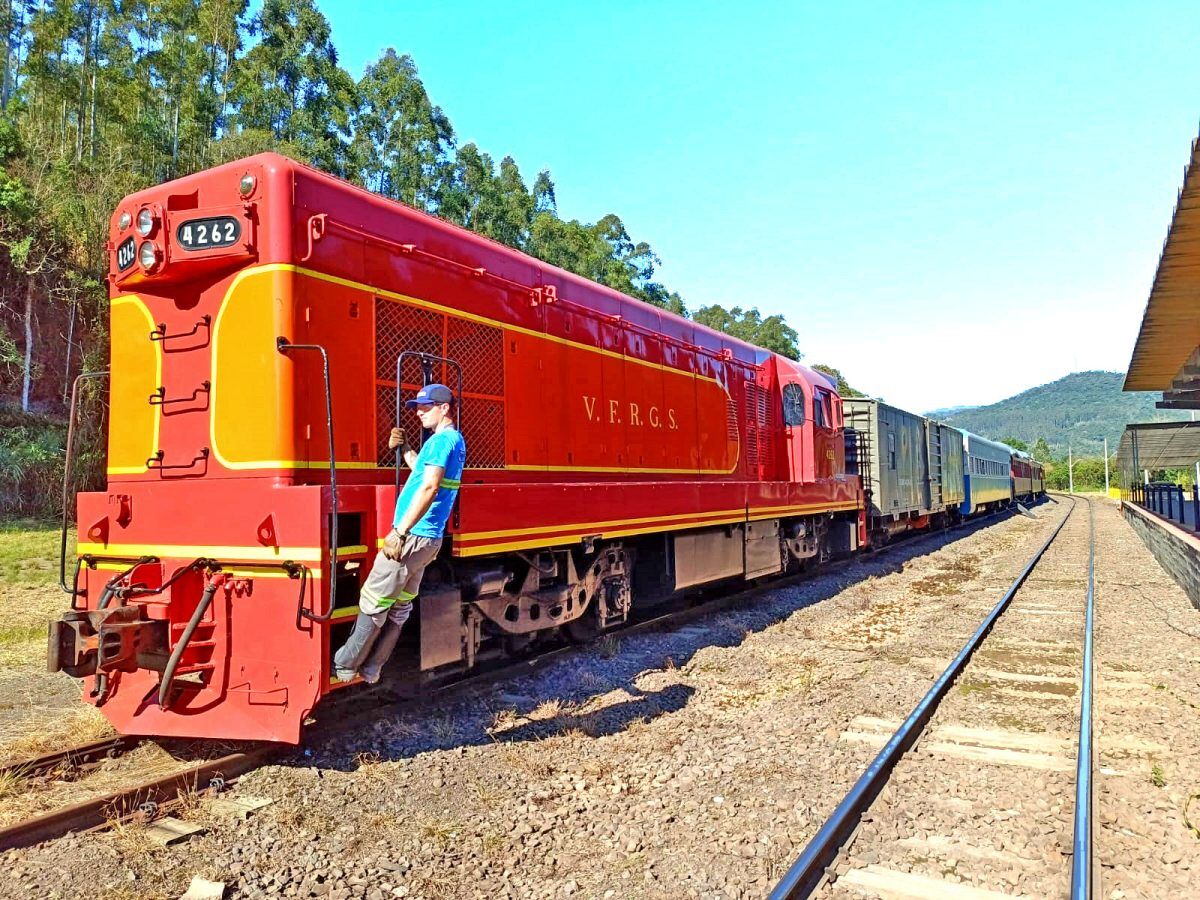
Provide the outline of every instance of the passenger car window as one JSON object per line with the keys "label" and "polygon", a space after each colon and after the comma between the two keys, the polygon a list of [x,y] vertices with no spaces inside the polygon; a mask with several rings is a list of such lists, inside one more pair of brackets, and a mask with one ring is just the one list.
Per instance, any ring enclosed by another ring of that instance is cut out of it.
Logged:
{"label": "passenger car window", "polygon": [[797,384],[784,384],[783,391],[783,416],[785,425],[791,426],[804,424],[805,419],[805,409],[803,389]]}

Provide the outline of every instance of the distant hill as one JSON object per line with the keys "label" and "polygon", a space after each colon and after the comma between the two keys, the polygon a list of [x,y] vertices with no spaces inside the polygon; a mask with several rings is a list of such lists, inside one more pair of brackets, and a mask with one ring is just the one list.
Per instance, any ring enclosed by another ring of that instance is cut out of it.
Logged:
{"label": "distant hill", "polygon": [[1044,437],[1055,455],[1065,455],[1069,443],[1076,454],[1100,456],[1103,452],[1102,438],[1108,436],[1110,454],[1115,451],[1120,436],[1127,423],[1187,420],[1190,416],[1188,412],[1159,410],[1153,405],[1162,395],[1150,392],[1125,393],[1121,389],[1125,374],[1117,372],[1090,371],[1070,374],[1054,382],[1036,387],[989,406],[962,408],[933,417],[992,439],[1014,436],[1032,446],[1038,437]]}
{"label": "distant hill", "polygon": [[953,406],[951,407],[934,409],[923,413],[924,416],[942,421],[946,421],[951,416],[970,410],[976,409],[979,407],[969,406]]}

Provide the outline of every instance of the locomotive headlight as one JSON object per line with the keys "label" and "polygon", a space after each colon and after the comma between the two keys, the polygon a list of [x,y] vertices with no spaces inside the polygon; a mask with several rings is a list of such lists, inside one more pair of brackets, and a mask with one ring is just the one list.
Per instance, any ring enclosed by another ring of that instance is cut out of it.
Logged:
{"label": "locomotive headlight", "polygon": [[156,222],[154,214],[148,209],[142,208],[137,215],[137,231],[144,237],[148,237],[154,229]]}
{"label": "locomotive headlight", "polygon": [[119,220],[119,230],[123,232],[128,229],[131,224],[132,220],[131,214],[127,211],[121,213]]}
{"label": "locomotive headlight", "polygon": [[241,177],[239,184],[239,193],[244,198],[248,198],[254,192],[256,185],[256,178],[253,174],[247,173]]}
{"label": "locomotive headlight", "polygon": [[142,268],[148,272],[152,272],[159,264],[160,254],[158,247],[152,241],[143,241],[139,248],[138,258]]}

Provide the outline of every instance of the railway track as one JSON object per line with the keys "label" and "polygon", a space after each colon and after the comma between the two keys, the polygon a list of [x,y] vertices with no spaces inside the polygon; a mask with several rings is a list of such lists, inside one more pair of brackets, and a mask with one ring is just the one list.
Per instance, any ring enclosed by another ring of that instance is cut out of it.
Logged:
{"label": "railway track", "polygon": [[0,778],[10,777],[29,778],[41,777],[56,772],[66,770],[74,771],[85,770],[122,755],[138,746],[144,739],[139,737],[115,736],[25,759],[0,763]]}
{"label": "railway track", "polygon": [[1074,497],[1072,507],[903,723],[859,716],[841,739],[882,748],[772,891],[771,900],[819,896],[991,900],[1018,895],[1091,897],[1092,629],[1094,598],[1094,509],[1085,497],[1087,516]]}
{"label": "railway track", "polygon": [[[241,775],[294,751],[291,747],[264,745],[202,761],[174,772],[0,828],[0,852],[33,845],[72,832],[98,831],[117,822],[146,821],[169,813],[182,796],[198,793],[216,793],[233,786]],[[383,709],[394,708],[397,702],[432,704],[458,692],[486,687],[539,669],[586,649],[571,644],[440,684],[414,698],[399,695],[384,684],[362,688],[319,709],[316,727],[334,732],[362,728],[362,722]],[[147,738],[115,737],[0,766],[0,771],[31,778],[66,770],[90,768],[146,742]],[[676,628],[751,599],[764,591],[784,588],[810,578],[814,573],[804,573],[732,592],[726,592],[679,609],[674,609],[637,621],[615,632],[622,637],[650,631]],[[934,537],[925,531],[872,552],[883,556]],[[949,530],[958,531],[981,528],[1011,513],[1005,511],[974,519]],[[816,574],[829,574],[843,569],[860,557],[854,557],[823,566]]]}

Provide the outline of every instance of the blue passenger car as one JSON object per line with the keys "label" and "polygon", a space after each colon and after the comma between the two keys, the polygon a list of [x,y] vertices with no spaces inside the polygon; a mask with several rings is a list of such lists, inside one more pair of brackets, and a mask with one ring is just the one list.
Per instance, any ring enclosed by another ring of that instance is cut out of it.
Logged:
{"label": "blue passenger car", "polygon": [[1012,467],[1012,451],[1007,445],[986,439],[964,430],[964,477],[965,497],[961,509],[964,516],[973,515],[983,510],[1008,504],[1013,498]]}

